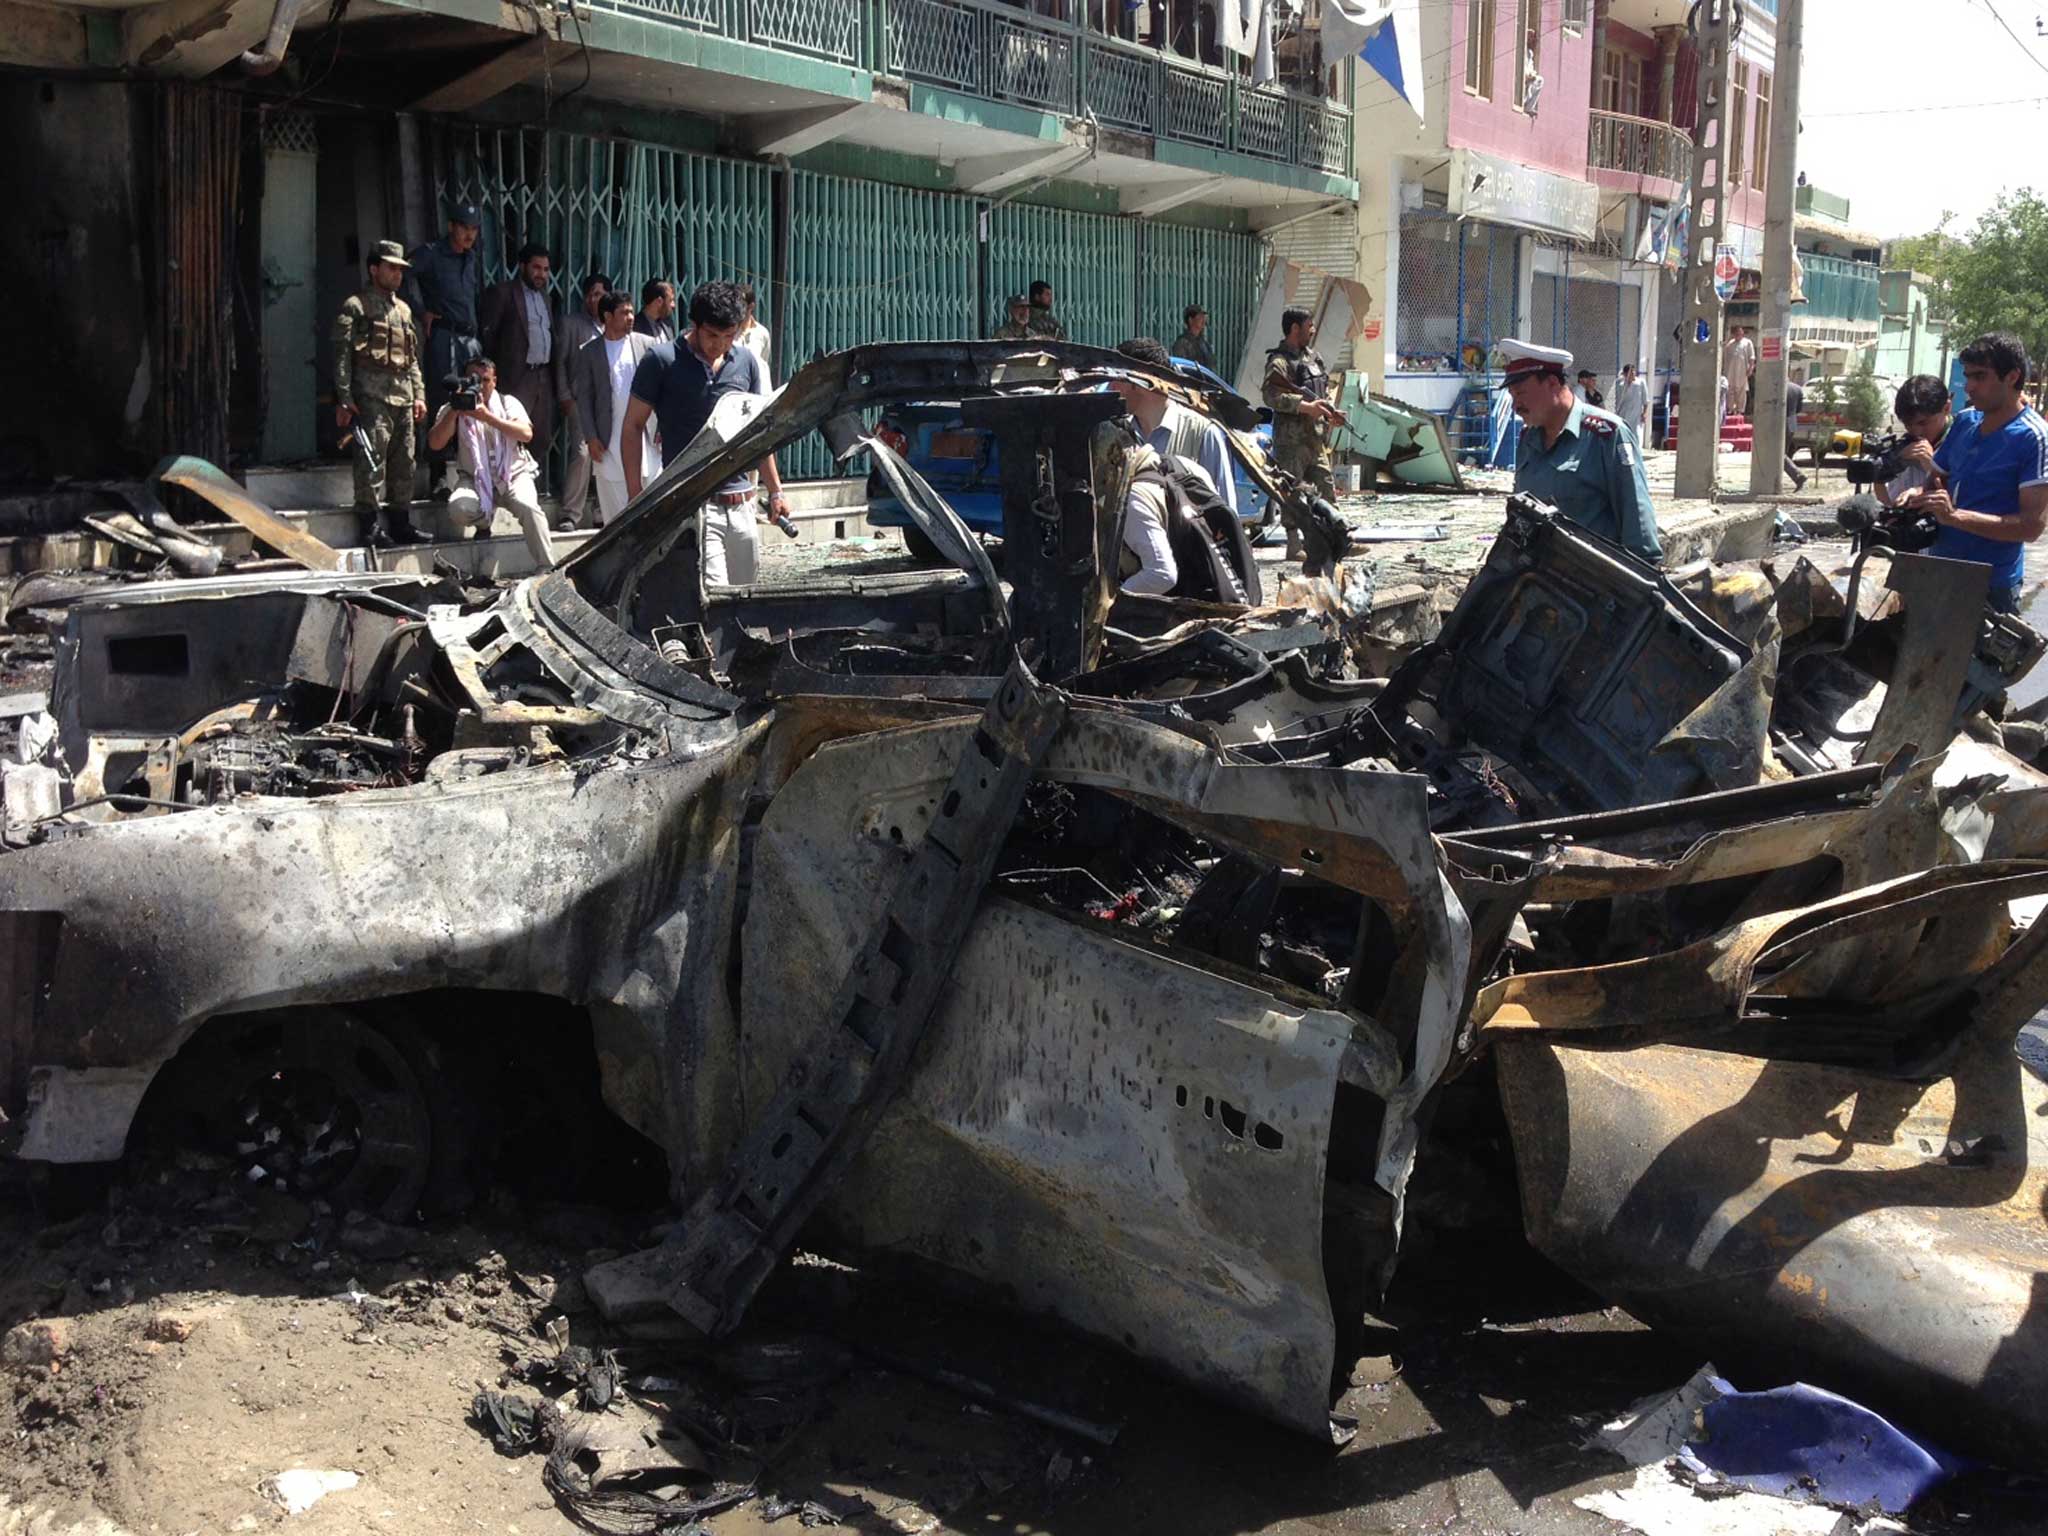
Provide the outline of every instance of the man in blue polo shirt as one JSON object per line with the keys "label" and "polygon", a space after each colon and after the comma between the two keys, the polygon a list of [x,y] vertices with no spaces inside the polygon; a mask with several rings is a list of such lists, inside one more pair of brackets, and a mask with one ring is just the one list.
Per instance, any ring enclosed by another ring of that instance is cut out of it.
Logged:
{"label": "man in blue polo shirt", "polygon": [[1979,338],[1960,353],[1969,408],[1957,416],[1933,458],[1946,483],[1901,503],[1930,512],[1942,529],[1928,553],[1940,557],[1987,565],[1988,602],[1996,612],[2018,612],[2026,546],[2048,529],[2048,424],[2024,399],[2028,362],[2022,343],[2008,334],[1994,333]]}
{"label": "man in blue polo shirt", "polygon": [[[746,316],[742,290],[734,283],[713,281],[698,287],[689,306],[690,330],[671,343],[653,347],[635,368],[622,439],[633,442],[652,416],[658,424],[665,459],[675,461],[700,432],[722,396],[768,393],[761,363],[749,349],[734,344]],[[701,509],[704,582],[708,585],[752,585],[758,571],[758,544],[752,480],[744,471],[722,484]],[[789,513],[773,455],[759,465],[771,514],[780,520]],[[629,455],[625,465],[629,504],[641,491],[638,455]]]}

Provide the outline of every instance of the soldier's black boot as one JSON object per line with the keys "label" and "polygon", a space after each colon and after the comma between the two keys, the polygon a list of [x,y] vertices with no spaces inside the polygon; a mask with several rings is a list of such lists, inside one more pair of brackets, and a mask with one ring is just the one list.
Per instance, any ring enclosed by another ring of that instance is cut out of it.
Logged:
{"label": "soldier's black boot", "polygon": [[388,506],[383,511],[384,525],[390,543],[398,545],[415,545],[435,542],[431,535],[421,532],[412,525],[408,509],[401,506]]}
{"label": "soldier's black boot", "polygon": [[380,524],[378,511],[358,507],[357,512],[359,523],[359,535],[362,546],[369,549],[379,549],[389,547],[390,541]]}

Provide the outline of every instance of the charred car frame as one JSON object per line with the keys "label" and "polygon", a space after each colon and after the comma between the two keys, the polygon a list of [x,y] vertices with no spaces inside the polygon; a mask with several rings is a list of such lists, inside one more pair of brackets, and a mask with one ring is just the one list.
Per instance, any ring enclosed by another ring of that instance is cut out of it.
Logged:
{"label": "charred car frame", "polygon": [[[1958,725],[2040,649],[1980,632],[1962,568],[1904,555],[1848,598],[1818,569],[1659,574],[1522,500],[1440,635],[1381,679],[1345,676],[1349,636],[1309,600],[1260,606],[1120,596],[1116,558],[1137,439],[1105,380],[1143,367],[1088,348],[977,344],[870,347],[817,360],[772,401],[733,400],[631,509],[561,567],[479,599],[432,578],[314,574],[183,582],[74,604],[63,623],[48,751],[59,809],[12,820],[0,872],[0,1105],[19,1156],[61,1163],[118,1158],[147,1100],[298,1078],[323,1088],[296,1128],[300,1176],[391,1216],[416,1207],[435,1158],[429,1070],[382,1011],[398,998],[570,1003],[588,1020],[610,1108],[661,1147],[690,1220],[637,1264],[651,1291],[707,1333],[726,1329],[806,1223],[873,1257],[910,1259],[1050,1313],[1271,1420],[1326,1435],[1342,1336],[1388,1275],[1431,1103],[1448,1082],[1496,1075],[1537,1246],[1651,1319],[1769,1330],[1884,1392],[1941,1395],[1997,1450],[2048,1444],[2048,1407],[2018,1386],[2041,1369],[2045,1089],[2012,1058],[2010,1036],[2044,994],[2046,928],[2012,917],[2048,889],[2048,776]],[[707,590],[693,509],[729,473],[812,431],[872,465],[950,568],[890,565]],[[865,423],[881,406],[950,399],[1002,441],[1003,567]],[[1236,433],[1253,424],[1236,397],[1145,378]],[[1304,494],[1258,461],[1269,496]]]}

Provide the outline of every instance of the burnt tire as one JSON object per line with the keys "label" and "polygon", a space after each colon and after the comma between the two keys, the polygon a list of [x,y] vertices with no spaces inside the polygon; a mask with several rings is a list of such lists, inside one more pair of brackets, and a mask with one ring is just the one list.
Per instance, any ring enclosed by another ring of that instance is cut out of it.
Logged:
{"label": "burnt tire", "polygon": [[409,1056],[381,1031],[339,1008],[314,1008],[214,1021],[200,1041],[174,1065],[173,1114],[178,1134],[234,1159],[241,1178],[397,1222],[413,1217],[430,1171],[433,1148],[432,1119],[426,1094]]}

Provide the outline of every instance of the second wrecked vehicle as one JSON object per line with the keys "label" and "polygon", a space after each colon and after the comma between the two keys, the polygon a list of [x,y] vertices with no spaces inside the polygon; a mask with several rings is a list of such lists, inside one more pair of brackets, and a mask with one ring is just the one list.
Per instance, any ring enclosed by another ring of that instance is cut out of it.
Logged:
{"label": "second wrecked vehicle", "polygon": [[[1441,636],[1380,680],[1343,677],[1348,637],[1305,611],[1119,595],[1120,521],[1137,442],[1105,378],[1144,367],[1088,348],[972,345],[861,348],[812,363],[772,403],[735,399],[636,505],[567,563],[483,602],[414,577],[226,578],[75,604],[61,637],[48,813],[14,819],[0,880],[11,1005],[0,1039],[0,1101],[22,1157],[109,1161],[155,1102],[245,1098],[251,1082],[323,1085],[264,1105],[311,1181],[392,1216],[411,1212],[434,1172],[440,1121],[421,1058],[385,1010],[424,1002],[444,1043],[542,1000],[587,1020],[611,1108],[662,1148],[689,1216],[671,1244],[630,1261],[639,1288],[711,1333],[730,1327],[801,1226],[815,1221],[874,1260],[913,1259],[1053,1314],[1272,1420],[1325,1436],[1342,1342],[1394,1262],[1429,1104],[1449,1078],[1498,1071],[1537,1244],[1648,1315],[1714,1321],[1723,1269],[1827,1276],[1814,1350],[1865,1350],[1898,1277],[1866,1293],[1857,1255],[1933,1211],[1970,1253],[1968,1341],[1934,1313],[1879,1376],[1969,1403],[1987,1441],[2048,1442],[2048,1412],[1992,1386],[2041,1359],[2038,1311],[2015,1277],[2040,1270],[2041,1228],[2012,1214],[2041,1190],[2041,1085],[2017,1068],[1966,1094],[1962,1071],[2042,993],[2041,933],[2014,938],[2012,904],[2048,893],[2047,778],[1993,745],[1949,746],[1980,646],[1932,560],[1893,562],[1908,610],[1855,627],[1822,576],[1667,579],[1522,501]],[[813,431],[872,463],[948,567],[883,566],[707,590],[690,510],[730,472]],[[1706,1109],[1756,1075],[1796,1086],[1801,1126],[1865,1096],[1842,1171],[1914,1157],[1898,1138],[1943,1117],[1977,1162],[1862,1189],[1827,1222],[1778,1221],[1771,1244],[1701,1240],[1796,1173],[1728,1150]],[[1001,443],[1004,570],[866,422],[878,407],[949,398]],[[1146,379],[1241,432],[1231,396]],[[1808,667],[1840,686],[1787,688]]]}

